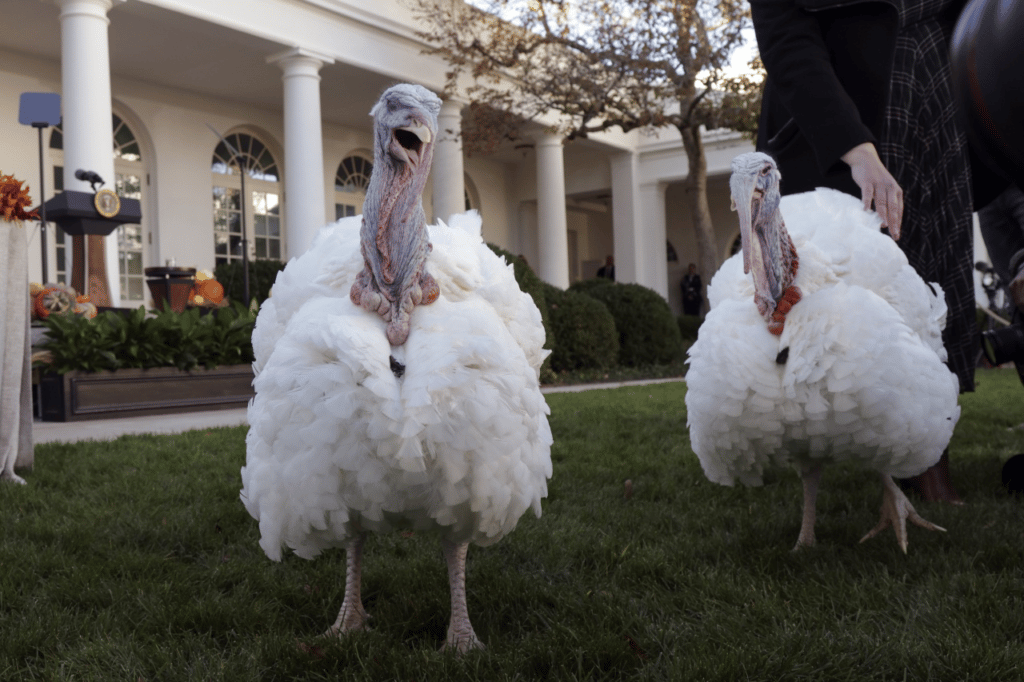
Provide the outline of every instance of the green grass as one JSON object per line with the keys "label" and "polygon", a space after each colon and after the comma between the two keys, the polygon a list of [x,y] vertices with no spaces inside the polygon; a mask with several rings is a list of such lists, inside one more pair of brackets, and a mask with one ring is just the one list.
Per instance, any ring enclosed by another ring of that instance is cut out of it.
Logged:
{"label": "green grass", "polygon": [[[311,562],[288,556],[281,564],[268,561],[258,546],[258,527],[238,502],[239,469],[244,459],[244,428],[198,431],[171,437],[124,437],[112,443],[39,446],[28,487],[0,486],[0,680],[656,680],[1004,680],[1024,678],[1024,534],[1020,504],[1001,490],[1000,463],[1024,448],[1023,389],[1012,370],[979,373],[979,391],[962,399],[964,413],[951,449],[954,479],[967,507],[917,503],[921,514],[950,530],[944,534],[911,528],[909,556],[901,554],[890,531],[861,546],[856,540],[875,523],[881,490],[875,476],[847,467],[826,468],[819,500],[818,546],[795,555],[789,551],[799,530],[801,487],[793,472],[775,471],[762,488],[725,488],[706,481],[685,437],[684,383],[551,396],[554,472],[542,520],[524,517],[516,531],[493,548],[471,548],[468,579],[470,615],[487,650],[460,657],[439,653],[448,618],[448,586],[436,538],[398,534],[371,538],[365,555],[364,600],[375,629],[337,642],[316,637],[334,620],[342,600],[344,552],[332,551]],[[624,480],[632,480],[633,497],[624,500]]]}

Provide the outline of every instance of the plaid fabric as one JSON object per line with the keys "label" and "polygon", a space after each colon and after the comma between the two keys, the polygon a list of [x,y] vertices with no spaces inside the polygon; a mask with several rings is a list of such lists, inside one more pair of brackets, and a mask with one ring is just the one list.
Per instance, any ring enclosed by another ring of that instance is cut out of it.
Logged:
{"label": "plaid fabric", "polygon": [[905,206],[901,239],[897,242],[922,278],[942,285],[949,310],[943,340],[949,356],[947,365],[958,375],[962,391],[973,391],[977,340],[973,270],[973,227],[970,173],[966,136],[958,123],[949,62],[949,45],[955,19],[948,10],[963,0],[905,0],[899,4],[900,27],[897,40],[885,131],[880,146],[880,157],[903,189]]}

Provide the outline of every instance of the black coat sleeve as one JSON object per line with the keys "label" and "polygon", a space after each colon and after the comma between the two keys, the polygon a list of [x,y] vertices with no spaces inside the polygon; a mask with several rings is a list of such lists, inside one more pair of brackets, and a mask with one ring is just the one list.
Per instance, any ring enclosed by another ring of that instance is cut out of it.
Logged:
{"label": "black coat sleeve", "polygon": [[[800,7],[792,0],[751,0],[751,11],[759,50],[768,75],[765,99],[778,98],[778,102],[765,101],[765,106],[781,106],[792,118],[789,128],[796,127],[810,145],[820,172],[825,173],[840,161],[840,157],[854,147],[864,142],[877,142],[876,137],[863,121],[857,106],[838,76],[822,28],[819,16]],[[778,135],[795,134],[796,130],[782,130]]]}

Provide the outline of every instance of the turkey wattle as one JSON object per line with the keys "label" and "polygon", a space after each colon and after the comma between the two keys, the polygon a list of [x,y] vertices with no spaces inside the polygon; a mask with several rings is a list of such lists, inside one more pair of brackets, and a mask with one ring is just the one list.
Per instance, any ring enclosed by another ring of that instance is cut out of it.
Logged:
{"label": "turkey wattle", "polygon": [[691,443],[708,478],[716,483],[760,485],[766,466],[794,466],[804,479],[804,511],[797,547],[814,544],[815,503],[821,468],[827,462],[851,461],[880,474],[884,487],[881,521],[861,541],[892,524],[901,548],[906,551],[906,519],[929,529],[943,530],[920,517],[891,478],[917,475],[937,462],[949,441],[960,414],[957,379],[944,364],[946,355],[940,338],[947,311],[941,289],[920,279],[891,238],[881,233],[878,215],[865,211],[860,200],[829,188],[780,198],[778,170],[769,155],[754,153],[738,156],[732,163],[731,192],[739,218],[743,251],[724,263],[707,289],[711,309],[689,353],[686,402]]}
{"label": "turkey wattle", "polygon": [[430,165],[440,99],[420,86],[400,85],[387,90],[372,111],[375,121],[374,166],[362,217],[346,218],[322,229],[308,252],[288,263],[259,314],[253,336],[256,395],[249,407],[249,430],[241,499],[260,526],[262,547],[271,559],[280,560],[283,546],[308,559],[331,547],[347,548],[346,594],[337,620],[328,633],[344,633],[367,626],[360,596],[362,546],[365,533],[407,529],[438,533],[448,564],[453,609],[446,644],[461,651],[480,646],[466,612],[465,561],[468,544],[489,545],[505,536],[529,508],[539,517],[551,472],[548,408],[539,388],[539,368],[546,354],[540,313],[529,296],[519,290],[510,267],[482,242],[480,217],[474,212],[452,217],[450,225],[426,226],[420,198]]}

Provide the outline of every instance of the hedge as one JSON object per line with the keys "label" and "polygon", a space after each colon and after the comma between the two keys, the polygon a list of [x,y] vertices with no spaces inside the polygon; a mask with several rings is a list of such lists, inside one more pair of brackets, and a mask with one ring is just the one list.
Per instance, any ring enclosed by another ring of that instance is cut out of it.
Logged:
{"label": "hedge", "polygon": [[668,304],[661,296],[652,290],[635,283],[625,284],[589,280],[572,285],[569,290],[583,293],[605,304],[614,319],[619,339],[619,364],[626,366],[636,366],[671,363],[683,359],[684,351],[679,325]]}
{"label": "hedge", "polygon": [[241,261],[232,261],[228,263],[217,265],[214,271],[214,278],[224,287],[226,296],[232,301],[236,301],[247,306],[254,297],[260,305],[270,296],[270,291],[276,279],[278,272],[284,269],[286,263],[276,260],[259,259],[261,260],[249,260],[249,295],[250,301],[245,301],[243,294],[243,270]]}
{"label": "hedge", "polygon": [[550,285],[545,285],[545,296],[548,303],[551,324],[556,340],[555,348],[551,357],[551,367],[556,372],[584,369],[605,369],[615,365],[619,351],[619,342],[614,319],[604,304],[594,298],[572,291],[564,291]]}

